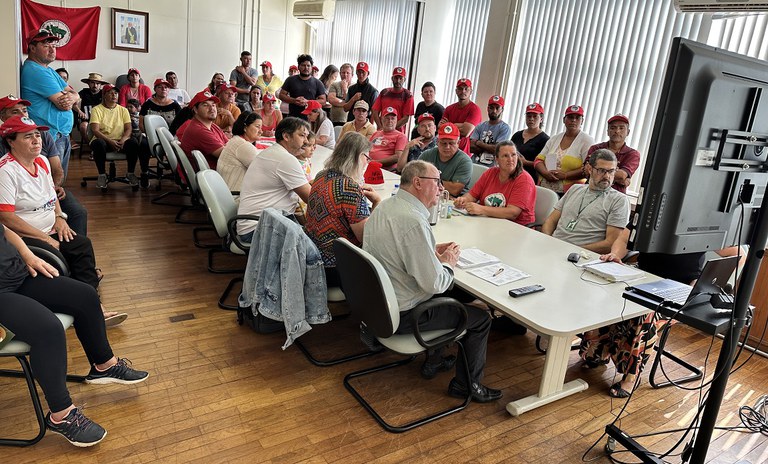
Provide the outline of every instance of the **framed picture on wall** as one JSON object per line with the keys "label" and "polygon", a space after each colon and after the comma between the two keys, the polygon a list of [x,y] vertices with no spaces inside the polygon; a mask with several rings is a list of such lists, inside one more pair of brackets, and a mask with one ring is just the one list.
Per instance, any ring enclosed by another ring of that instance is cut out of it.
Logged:
{"label": "framed picture on wall", "polygon": [[148,13],[137,11],[112,8],[112,29],[111,48],[113,49],[148,53],[148,39],[149,35],[148,30],[149,26]]}

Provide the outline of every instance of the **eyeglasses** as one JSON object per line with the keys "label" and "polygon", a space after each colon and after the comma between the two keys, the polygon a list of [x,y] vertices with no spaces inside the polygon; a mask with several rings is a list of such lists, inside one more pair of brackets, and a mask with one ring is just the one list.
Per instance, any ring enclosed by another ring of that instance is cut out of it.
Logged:
{"label": "eyeglasses", "polygon": [[364,153],[361,153],[366,159],[369,163],[370,162],[372,161],[372,159],[367,153],[363,152]]}
{"label": "eyeglasses", "polygon": [[614,168],[612,169],[594,168],[595,172],[600,176],[602,176],[606,174],[614,175],[618,169]]}
{"label": "eyeglasses", "polygon": [[438,185],[441,186],[443,185],[443,182],[441,178],[439,177],[431,177],[421,176],[417,176],[418,178],[423,179],[429,179],[436,180]]}

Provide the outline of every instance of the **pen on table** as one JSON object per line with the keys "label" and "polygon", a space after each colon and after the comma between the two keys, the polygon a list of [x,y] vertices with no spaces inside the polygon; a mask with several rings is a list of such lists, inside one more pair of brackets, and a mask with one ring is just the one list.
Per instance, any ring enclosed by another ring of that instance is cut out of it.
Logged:
{"label": "pen on table", "polygon": [[495,277],[501,274],[504,270],[503,268],[499,268],[493,275],[492,277]]}

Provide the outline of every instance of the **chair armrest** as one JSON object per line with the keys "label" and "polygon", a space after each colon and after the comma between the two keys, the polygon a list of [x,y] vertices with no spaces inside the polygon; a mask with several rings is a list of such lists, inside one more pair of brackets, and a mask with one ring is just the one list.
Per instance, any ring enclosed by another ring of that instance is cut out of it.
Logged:
{"label": "chair armrest", "polygon": [[[466,309],[463,304],[452,298],[444,297],[438,297],[426,301],[416,306],[410,313],[414,330],[413,334],[418,343],[427,349],[434,349],[452,342],[458,339],[466,329],[467,325],[467,314]],[[429,310],[438,308],[442,311],[454,310],[458,312],[460,316],[459,322],[454,330],[434,339],[427,341],[423,339],[418,324],[422,314]]]}
{"label": "chair armrest", "polygon": [[240,241],[236,228],[237,221],[241,219],[258,221],[260,217],[253,215],[236,215],[229,220],[227,226],[228,231],[230,239],[238,248],[247,253],[249,252],[250,248],[250,244],[246,244]]}
{"label": "chair armrest", "polygon": [[234,196],[238,196],[240,195],[240,191],[230,191],[230,193]]}
{"label": "chair armrest", "polygon": [[637,261],[637,257],[640,253],[637,251],[629,251],[622,259],[623,264],[624,263],[633,263]]}
{"label": "chair armrest", "polygon": [[38,257],[42,259],[52,266],[55,267],[61,276],[69,276],[70,274],[68,263],[62,253],[58,250],[52,247],[44,247],[33,245],[28,245],[28,248]]}

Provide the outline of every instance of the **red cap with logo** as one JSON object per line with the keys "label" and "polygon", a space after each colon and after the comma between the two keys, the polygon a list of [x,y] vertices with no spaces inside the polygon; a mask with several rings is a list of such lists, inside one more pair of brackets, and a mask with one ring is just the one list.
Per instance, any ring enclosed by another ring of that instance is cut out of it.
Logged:
{"label": "red cap with logo", "polygon": [[130,75],[131,73],[135,73],[139,75],[140,77],[140,73],[138,69],[136,68],[129,68],[127,75]]}
{"label": "red cap with logo", "polygon": [[568,107],[567,107],[565,111],[565,116],[568,116],[574,114],[582,116],[584,116],[584,108],[578,105],[572,105]]}
{"label": "red cap with logo", "polygon": [[221,100],[208,91],[209,90],[205,90],[198,93],[193,97],[188,106],[194,108],[196,105],[205,101],[213,101],[218,104]]}
{"label": "red cap with logo", "polygon": [[607,122],[609,125],[615,122],[623,122],[629,125],[629,120],[627,116],[623,114],[619,113],[609,118]]}
{"label": "red cap with logo", "polygon": [[526,106],[525,113],[529,113],[544,114],[544,108],[539,103],[535,102]]}
{"label": "red cap with logo", "polygon": [[153,88],[157,88],[159,86],[165,86],[169,88],[170,90],[171,86],[165,79],[159,78],[154,81],[154,83]]}
{"label": "red cap with logo", "polygon": [[237,93],[237,87],[225,83],[221,83],[217,89],[217,94],[218,94],[224,91],[229,90],[233,92],[233,93]]}
{"label": "red cap with logo", "polygon": [[266,66],[267,67],[271,69],[272,67],[272,66],[271,62],[265,60],[259,65],[262,67]]}
{"label": "red cap with logo", "polygon": [[321,109],[322,105],[316,100],[308,100],[307,102],[307,106],[301,113],[301,114],[306,115],[310,114],[312,111]]}
{"label": "red cap with logo", "polygon": [[440,125],[438,129],[438,139],[457,139],[461,136],[458,128],[454,123],[449,122]]}
{"label": "red cap with logo", "polygon": [[494,95],[490,97],[488,101],[488,105],[498,105],[504,108],[505,102],[504,98],[498,95]]}
{"label": "red cap with logo", "polygon": [[384,180],[382,170],[382,163],[375,161],[370,161],[368,164],[364,174],[364,179],[365,183],[375,185],[384,183]]}
{"label": "red cap with logo", "polygon": [[8,95],[8,96],[0,98],[0,110],[3,110],[9,108],[18,104],[22,104],[26,106],[31,106],[31,103],[29,101],[20,99],[12,95]]}
{"label": "red cap with logo", "polygon": [[385,108],[384,108],[381,113],[381,117],[387,116],[390,115],[394,115],[395,117],[399,116],[397,110],[393,107],[389,106]]}
{"label": "red cap with logo", "polygon": [[117,89],[114,85],[110,84],[107,84],[102,87],[102,95],[103,95],[112,90],[118,91],[117,90]]}
{"label": "red cap with logo", "polygon": [[420,123],[425,120],[429,120],[434,121],[434,117],[431,113],[425,112],[418,117],[417,124]]}
{"label": "red cap with logo", "polygon": [[318,67],[313,65],[312,68],[312,72],[319,72],[319,68]]}
{"label": "red cap with logo", "polygon": [[366,72],[369,72],[369,67],[368,63],[364,62],[358,62],[356,68],[356,70],[362,70]]}
{"label": "red cap with logo", "polygon": [[28,117],[16,115],[10,118],[0,126],[0,136],[4,137],[10,135],[17,133],[25,133],[36,129],[41,130],[49,130],[49,127],[36,125],[34,121]]}
{"label": "red cap with logo", "polygon": [[268,92],[262,96],[262,101],[265,102],[272,102],[276,101],[276,97],[272,94]]}
{"label": "red cap with logo", "polygon": [[404,78],[406,77],[406,72],[405,68],[400,67],[396,67],[393,71],[392,76],[400,76]]}
{"label": "red cap with logo", "polygon": [[298,71],[298,66],[296,65],[293,65],[289,66],[289,71]]}
{"label": "red cap with logo", "polygon": [[462,78],[458,80],[456,86],[457,88],[460,87],[464,86],[472,88],[472,83],[470,79],[466,78]]}

